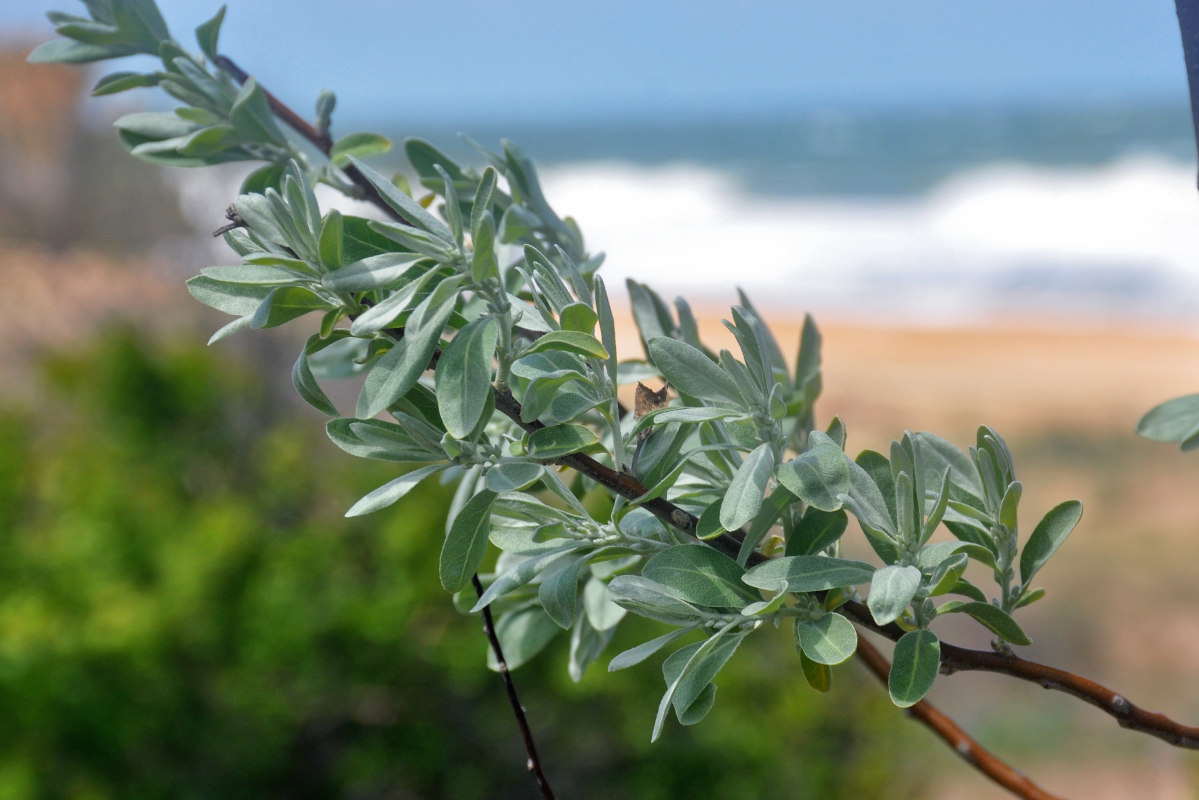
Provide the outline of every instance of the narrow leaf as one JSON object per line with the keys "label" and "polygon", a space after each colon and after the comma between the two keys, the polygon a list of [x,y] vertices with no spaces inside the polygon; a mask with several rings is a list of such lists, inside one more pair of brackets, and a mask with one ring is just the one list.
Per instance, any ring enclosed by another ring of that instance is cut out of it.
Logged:
{"label": "narrow leaf", "polygon": [[346,517],[361,516],[381,509],[390,506],[403,497],[425,478],[447,468],[449,464],[433,464],[412,471],[370,492],[353,505],[346,513]]}
{"label": "narrow leaf", "polygon": [[1026,587],[1032,578],[1058,549],[1080,520],[1082,512],[1082,505],[1079,501],[1071,500],[1060,504],[1049,511],[1033,531],[1021,554],[1020,563],[1021,581]]}
{"label": "narrow leaf", "polygon": [[735,474],[725,494],[720,513],[720,524],[727,530],[736,530],[754,518],[761,507],[770,476],[774,469],[774,455],[770,443],[763,443],[750,452],[745,458]]}
{"label": "narrow leaf", "polygon": [[494,492],[484,489],[473,496],[455,517],[441,550],[439,572],[442,585],[447,591],[454,592],[461,590],[478,570],[484,556],[491,525],[491,508],[497,496]]}

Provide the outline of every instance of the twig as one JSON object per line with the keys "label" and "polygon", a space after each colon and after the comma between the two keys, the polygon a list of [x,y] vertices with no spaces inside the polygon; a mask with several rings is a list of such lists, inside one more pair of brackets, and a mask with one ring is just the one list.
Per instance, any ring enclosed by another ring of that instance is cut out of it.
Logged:
{"label": "twig", "polygon": [[[260,87],[273,113],[301,136],[312,144],[326,156],[330,155],[333,142],[328,132],[322,134],[264,87]],[[375,205],[394,219],[407,224],[412,223],[385,201],[378,191],[353,164],[340,168],[362,193],[363,199]],[[215,64],[243,85],[250,76],[227,56],[217,55],[214,60]]]}
{"label": "twig", "polygon": [[[543,771],[530,727],[506,662],[493,622],[490,606],[485,606],[482,611],[484,630],[498,665],[498,670],[503,680],[507,694],[523,738],[527,754],[526,767],[536,781],[543,797],[547,800],[554,800],[555,796]],[[477,594],[481,598],[484,592],[484,588],[476,572],[472,577],[472,583]]]}
{"label": "twig", "polygon": [[[1122,727],[1158,738],[1180,748],[1199,749],[1199,728],[1180,723],[1163,714],[1149,711],[1131,702],[1123,695],[1090,679],[1064,670],[1021,658],[1013,654],[1003,654],[989,650],[975,650],[956,646],[942,642],[941,647],[941,671],[945,674],[961,671],[982,671],[999,673],[1071,695],[1103,711],[1114,718]],[[858,625],[893,640],[898,640],[905,632],[894,623],[883,626],[876,624],[866,605],[851,601],[838,609]]]}
{"label": "twig", "polygon": [[[921,700],[907,710],[910,715],[935,733],[963,760],[995,782],[1025,800],[1062,800],[1058,796],[1045,792],[1021,772],[1000,759],[981,745],[952,720],[928,701]],[[883,684],[887,685],[891,666],[886,657],[866,639],[858,637],[857,655]]]}

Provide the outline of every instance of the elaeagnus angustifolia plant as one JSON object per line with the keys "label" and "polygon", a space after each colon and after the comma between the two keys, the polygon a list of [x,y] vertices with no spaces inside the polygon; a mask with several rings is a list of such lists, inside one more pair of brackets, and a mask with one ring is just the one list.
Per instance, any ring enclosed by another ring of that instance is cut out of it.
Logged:
{"label": "elaeagnus angustifolia plant", "polygon": [[[1150,719],[1124,698],[1066,672],[1020,659],[1012,649],[1031,643],[1019,611],[1044,596],[1033,580],[1080,520],[1081,504],[1064,501],[1021,532],[1021,484],[1004,438],[985,426],[967,451],[931,433],[905,433],[884,453],[845,454],[846,424],[836,417],[820,425],[814,408],[821,393],[821,335],[809,316],[792,364],[747,296],[728,315],[736,351],[708,347],[686,300],[669,303],[646,284],[629,281],[628,291],[642,351],[622,354],[609,292],[578,224],[550,207],[529,156],[509,141],[494,149],[472,142],[480,165],[457,163],[429,143],[411,138],[403,145],[415,186],[365,162],[391,145],[375,132],[333,136],[334,95],[321,93],[312,123],[302,119],[217,50],[224,8],[196,30],[197,52],[173,39],[153,0],[85,0],[86,16],[50,13],[59,37],[34,50],[31,61],[91,62],[144,53],[161,59],[152,71],[110,73],[95,84],[94,95],[157,86],[180,103],[174,110],[131,113],[115,122],[120,140],[139,158],[168,166],[195,167],[239,161],[255,164],[229,206],[222,235],[234,262],[205,268],[187,284],[195,299],[233,317],[210,341],[304,319],[312,331],[290,371],[297,393],[328,418],[327,435],[348,454],[396,463],[396,477],[349,505],[348,516],[383,511],[427,479],[456,484],[440,558],[440,582],[464,611],[486,612],[494,665],[506,675],[559,636],[569,637],[569,674],[576,680],[601,657],[609,670],[634,668],[658,656],[666,690],[646,730],[656,740],[670,717],[685,725],[699,723],[714,705],[718,674],[750,635],[793,635],[799,675],[819,691],[828,690],[836,666],[857,655],[886,681],[891,699],[929,725],[971,763],[1023,797],[1049,797],[954,726],[937,728],[925,697],[941,671],[994,670],[1080,696],[1130,726],[1194,747],[1194,729]],[[941,643],[937,621],[948,614],[968,616],[994,635],[992,651],[968,650]],[[607,652],[614,633],[629,613],[659,622],[661,634],[619,654]],[[312,188],[321,183],[375,207],[370,216],[322,209]],[[350,376],[363,379],[355,408],[338,408],[321,384]],[[874,557],[869,561],[844,558],[840,547],[852,517]],[[895,642],[891,666],[857,630],[878,633]],[[551,796],[518,705],[514,701],[543,794]],[[1194,444],[1198,421],[1168,431]],[[636,407],[627,410],[618,389],[636,383]]]}

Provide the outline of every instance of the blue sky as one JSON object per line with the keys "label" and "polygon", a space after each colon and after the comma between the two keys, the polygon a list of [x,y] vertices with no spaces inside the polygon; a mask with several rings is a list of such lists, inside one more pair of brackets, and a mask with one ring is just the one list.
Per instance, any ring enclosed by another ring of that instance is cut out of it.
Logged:
{"label": "blue sky", "polygon": [[[814,107],[1045,103],[1137,97],[1183,99],[1186,89],[1176,18],[1169,0],[906,0],[779,2],[608,0],[604,2],[444,0],[428,2],[293,0],[232,0],[222,36],[222,49],[299,109],[307,109],[321,88],[337,90],[343,118],[444,121],[773,113]],[[0,31],[43,24],[46,9],[80,12],[82,4],[68,0],[46,2],[0,2]],[[202,0],[161,0],[160,5],[177,39],[192,47],[191,30],[219,6]]]}

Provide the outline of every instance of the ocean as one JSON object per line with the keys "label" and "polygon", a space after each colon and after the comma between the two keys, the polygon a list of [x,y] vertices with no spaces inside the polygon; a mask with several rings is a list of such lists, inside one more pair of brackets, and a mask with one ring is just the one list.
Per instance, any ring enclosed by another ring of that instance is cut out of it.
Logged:
{"label": "ocean", "polygon": [[[494,149],[502,137],[518,143],[538,164],[547,196],[557,211],[578,220],[592,250],[608,254],[602,274],[611,287],[631,277],[654,286],[668,298],[680,294],[695,302],[734,303],[739,286],[764,310],[810,310],[824,317],[936,326],[1012,318],[1071,322],[1088,320],[1199,325],[1199,197],[1189,109],[1182,98],[1172,103],[1090,103],[1055,107],[912,110],[817,110],[778,117],[625,121],[551,125],[464,126],[463,132]],[[428,139],[457,158],[479,162],[451,129],[392,125],[397,141],[413,134]]]}

